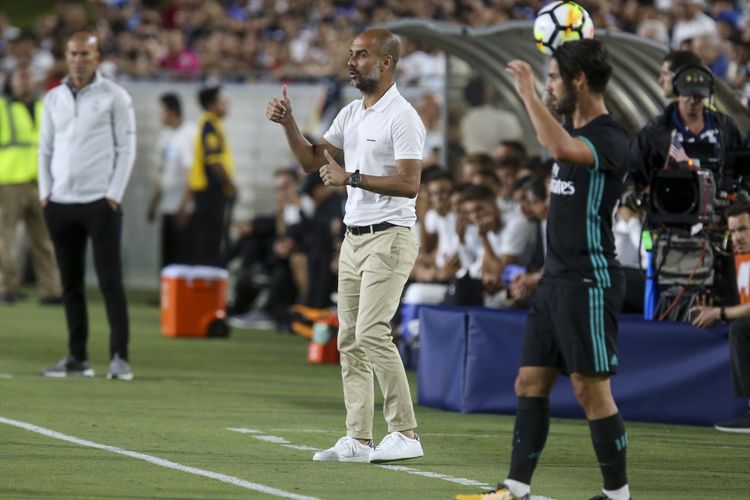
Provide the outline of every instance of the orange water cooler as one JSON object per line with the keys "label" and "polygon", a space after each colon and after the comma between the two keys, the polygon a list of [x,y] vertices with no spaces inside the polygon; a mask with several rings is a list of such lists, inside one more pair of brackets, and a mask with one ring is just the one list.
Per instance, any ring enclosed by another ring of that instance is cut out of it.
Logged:
{"label": "orange water cooler", "polygon": [[170,337],[186,336],[201,337],[225,337],[229,335],[229,329],[226,320],[226,306],[228,287],[228,274],[226,269],[204,266],[169,265],[161,270],[161,327],[163,335]]}

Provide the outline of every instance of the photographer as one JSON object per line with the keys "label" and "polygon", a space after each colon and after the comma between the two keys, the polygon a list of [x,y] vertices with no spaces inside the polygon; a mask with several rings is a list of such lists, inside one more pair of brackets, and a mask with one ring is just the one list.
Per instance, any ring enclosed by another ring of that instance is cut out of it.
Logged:
{"label": "photographer", "polygon": [[649,184],[653,174],[668,164],[673,131],[675,132],[675,140],[683,145],[696,143],[713,145],[713,158],[720,168],[724,166],[728,150],[744,148],[746,143],[733,120],[728,116],[713,109],[705,103],[712,100],[714,93],[714,82],[712,72],[702,65],[689,65],[681,68],[677,68],[672,79],[674,93],[677,97],[677,101],[671,103],[665,108],[664,113],[654,118],[639,131],[631,146],[631,159],[630,174],[639,192],[644,190]]}
{"label": "photographer", "polygon": [[[695,306],[691,311],[692,322],[694,326],[708,328],[715,325],[720,321],[733,321],[730,327],[729,340],[733,382],[736,395],[741,398],[750,399],[750,303],[745,303],[729,307],[715,307],[704,305]],[[727,211],[727,225],[730,232],[735,253],[750,253],[750,203],[743,202],[732,205]],[[715,428],[720,431],[750,433],[750,407],[749,413],[741,417],[716,424]],[[750,284],[746,282],[740,284],[741,273],[737,273],[738,288],[747,288]]]}

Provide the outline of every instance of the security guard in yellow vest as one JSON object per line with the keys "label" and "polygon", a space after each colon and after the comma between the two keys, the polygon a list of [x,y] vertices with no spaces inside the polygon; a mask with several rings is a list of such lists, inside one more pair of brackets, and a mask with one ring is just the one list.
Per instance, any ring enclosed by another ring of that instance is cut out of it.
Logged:
{"label": "security guard in yellow vest", "polygon": [[201,90],[198,97],[204,112],[199,119],[193,167],[189,175],[189,190],[194,202],[194,209],[191,220],[191,232],[193,240],[192,260],[194,264],[225,267],[224,255],[228,242],[228,231],[236,188],[233,180],[234,166],[233,159],[221,120],[227,114],[228,106],[226,99],[218,86]]}
{"label": "security guard in yellow vest", "polygon": [[0,301],[11,304],[20,297],[20,275],[17,256],[14,251],[18,224],[24,222],[38,284],[40,301],[44,303],[59,303],[62,295],[59,273],[38,196],[37,184],[38,168],[38,136],[42,113],[42,103],[34,98],[34,84],[29,67],[17,67],[9,77],[6,95],[0,98]]}

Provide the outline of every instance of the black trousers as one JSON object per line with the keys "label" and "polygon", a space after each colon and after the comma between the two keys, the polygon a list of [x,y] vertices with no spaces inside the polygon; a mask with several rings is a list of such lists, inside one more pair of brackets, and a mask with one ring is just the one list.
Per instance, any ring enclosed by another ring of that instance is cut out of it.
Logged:
{"label": "black trousers", "polygon": [[732,322],[730,329],[730,334],[729,341],[733,380],[734,389],[737,396],[750,399],[750,318],[742,318]]}
{"label": "black trousers", "polygon": [[231,215],[231,199],[219,191],[211,190],[194,192],[194,211],[191,218],[192,258],[193,264],[221,267],[225,267],[225,254],[227,250],[229,223]]}
{"label": "black trousers", "polygon": [[58,261],[63,289],[63,297],[69,336],[69,354],[80,360],[88,360],[87,343],[89,329],[85,289],[85,254],[88,238],[92,242],[94,266],[105,303],[107,317],[110,329],[110,358],[117,354],[124,360],[128,360],[129,322],[122,273],[121,253],[122,211],[112,209],[104,198],[90,203],[76,204],[62,204],[49,202],[43,211]]}
{"label": "black trousers", "polygon": [[175,215],[169,214],[163,214],[161,222],[161,266],[162,268],[170,264],[187,264],[191,262],[190,247],[189,224],[181,225],[177,223]]}

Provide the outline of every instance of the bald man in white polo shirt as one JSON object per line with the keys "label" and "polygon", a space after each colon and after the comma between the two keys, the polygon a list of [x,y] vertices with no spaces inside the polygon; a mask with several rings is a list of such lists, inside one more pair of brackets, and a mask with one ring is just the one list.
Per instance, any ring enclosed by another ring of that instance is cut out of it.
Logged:
{"label": "bald man in white polo shirt", "polygon": [[[357,35],[351,46],[348,65],[351,82],[364,96],[342,109],[320,142],[312,146],[302,135],[292,115],[292,107],[285,85],[282,89],[282,100],[272,99],[267,108],[267,118],[283,126],[290,148],[306,172],[318,171],[326,186],[347,186],[348,196],[344,220],[348,230],[340,252],[338,292],[339,337],[347,432],[333,447],[315,454],[314,461],[381,462],[421,457],[423,453],[420,441],[414,430],[417,425],[405,370],[391,336],[390,321],[396,312],[403,288],[417,257],[417,241],[412,228],[416,220],[415,201],[419,188],[425,128],[416,111],[398,92],[392,77],[401,52],[398,38],[390,32],[372,29]],[[375,449],[372,444],[374,403],[373,372],[384,394],[384,415],[389,432]]]}

